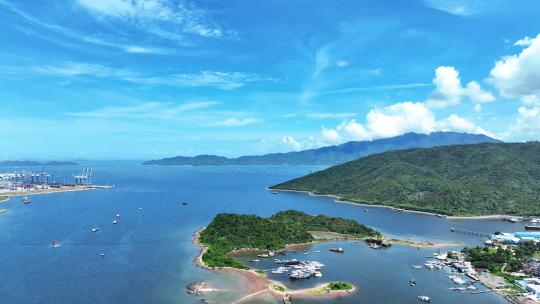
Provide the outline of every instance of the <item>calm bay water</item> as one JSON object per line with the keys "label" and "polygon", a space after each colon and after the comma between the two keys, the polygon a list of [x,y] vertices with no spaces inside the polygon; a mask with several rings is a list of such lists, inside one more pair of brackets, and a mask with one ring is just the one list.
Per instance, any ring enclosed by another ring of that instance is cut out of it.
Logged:
{"label": "calm bay water", "polygon": [[[322,167],[250,166],[204,167],[142,166],[132,162],[103,162],[92,164],[95,184],[117,184],[115,189],[41,195],[32,197],[32,205],[23,205],[18,197],[0,205],[9,211],[0,215],[0,303],[200,303],[200,298],[185,293],[185,285],[196,280],[204,280],[229,291],[206,296],[213,303],[229,303],[244,296],[243,280],[236,274],[203,270],[193,266],[192,261],[199,251],[191,242],[194,231],[210,222],[218,212],[246,213],[269,216],[280,210],[295,209],[309,213],[351,218],[395,237],[427,240],[458,241],[470,246],[481,244],[481,238],[449,232],[451,227],[487,233],[521,230],[523,224],[513,224],[501,221],[449,221],[433,216],[399,212],[383,208],[365,207],[335,202],[329,198],[293,193],[270,194],[265,187],[302,175]],[[451,283],[444,272],[412,269],[411,265],[420,265],[434,251],[394,245],[390,250],[372,250],[363,243],[339,242],[335,244],[319,244],[311,246],[309,257],[299,253],[299,258],[319,260],[327,265],[322,279],[295,282],[283,281],[292,288],[304,288],[323,281],[344,280],[353,282],[360,291],[349,297],[333,299],[331,303],[417,303],[416,295],[425,294],[430,296],[434,303],[506,303],[503,299],[493,294],[468,295],[450,291]],[[55,179],[61,182],[81,170],[77,167],[60,167],[54,169]],[[343,256],[327,252],[330,246],[343,246],[346,251]],[[49,245],[52,240],[58,240],[63,246],[53,249]],[[112,221],[117,213],[123,214],[118,225],[113,225]],[[412,289],[408,283],[411,277],[417,280],[418,286]],[[94,227],[100,228],[94,235],[90,231]],[[14,168],[0,168],[4,172]],[[186,207],[181,201],[190,202]],[[275,265],[259,265],[270,268]]]}

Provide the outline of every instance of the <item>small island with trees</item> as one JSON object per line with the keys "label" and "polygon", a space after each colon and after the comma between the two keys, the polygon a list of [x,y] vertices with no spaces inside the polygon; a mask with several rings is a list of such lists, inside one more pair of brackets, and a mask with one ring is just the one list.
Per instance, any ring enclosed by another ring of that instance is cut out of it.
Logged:
{"label": "small island with trees", "polygon": [[242,269],[247,269],[247,266],[231,257],[229,253],[233,251],[242,249],[275,250],[285,249],[286,245],[310,243],[316,241],[312,232],[332,232],[352,238],[383,237],[380,233],[355,221],[336,217],[330,217],[322,215],[312,216],[302,212],[293,210],[279,212],[268,218],[264,218],[254,215],[218,214],[208,226],[200,233],[198,241],[208,250],[202,255],[202,260],[207,267],[230,267]]}
{"label": "small island with trees", "polygon": [[243,215],[226,213],[218,214],[207,227],[198,231],[195,236],[194,242],[203,248],[194,262],[200,267],[212,269],[220,269],[236,271],[246,276],[247,280],[259,282],[252,295],[259,294],[266,291],[276,295],[281,296],[285,299],[293,296],[337,296],[353,292],[357,289],[352,284],[340,281],[321,284],[313,288],[302,290],[288,290],[278,282],[267,279],[264,273],[256,269],[252,269],[233,257],[234,253],[246,250],[275,251],[286,250],[287,246],[334,240],[326,238],[314,238],[319,233],[328,233],[341,239],[382,238],[381,234],[377,231],[352,220],[322,215],[312,216],[300,211],[289,210],[279,212],[268,218],[264,218],[254,215]]}

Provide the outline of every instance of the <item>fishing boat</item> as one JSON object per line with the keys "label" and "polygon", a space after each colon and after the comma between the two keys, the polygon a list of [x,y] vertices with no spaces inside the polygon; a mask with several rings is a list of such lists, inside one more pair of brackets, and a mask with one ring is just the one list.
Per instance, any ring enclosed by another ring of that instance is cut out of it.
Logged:
{"label": "fishing boat", "polygon": [[423,302],[428,302],[428,303],[430,302],[430,298],[428,296],[422,295],[421,296],[417,296],[418,299]]}
{"label": "fishing boat", "polygon": [[22,200],[23,204],[30,204],[31,202],[31,200],[27,197],[29,196],[25,196]]}
{"label": "fishing boat", "polygon": [[330,251],[338,253],[344,253],[344,251],[342,247],[333,247],[329,249]]}

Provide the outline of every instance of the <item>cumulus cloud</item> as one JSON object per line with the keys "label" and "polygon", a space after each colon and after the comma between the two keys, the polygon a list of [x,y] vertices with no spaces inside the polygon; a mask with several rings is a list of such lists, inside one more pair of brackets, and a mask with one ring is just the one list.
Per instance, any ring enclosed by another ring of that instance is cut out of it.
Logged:
{"label": "cumulus cloud", "polygon": [[465,87],[462,86],[459,72],[454,67],[448,66],[439,66],[435,72],[436,74],[433,80],[435,88],[427,102],[428,106],[435,108],[442,108],[459,104],[463,98],[468,98],[476,104],[486,103],[494,101],[495,97],[489,92],[483,90],[478,82],[474,81],[469,82]]}
{"label": "cumulus cloud", "polygon": [[514,55],[506,56],[496,62],[494,67],[490,73],[490,80],[503,96],[510,98],[516,98],[521,101],[521,105],[518,109],[516,120],[506,131],[501,134],[502,138],[514,140],[537,140],[540,136],[540,33],[534,38],[525,37],[514,44],[523,47],[520,53]]}
{"label": "cumulus cloud", "polygon": [[402,102],[382,108],[375,108],[368,112],[365,124],[358,123],[355,119],[346,120],[333,129],[328,129],[324,128],[321,132],[322,138],[329,143],[333,143],[342,142],[348,140],[369,140],[397,136],[408,132],[425,133],[430,133],[436,131],[455,131],[485,134],[491,136],[491,134],[472,122],[453,113],[445,119],[436,119],[435,115],[425,103],[417,102]]}
{"label": "cumulus cloud", "polygon": [[490,81],[499,89],[501,94],[506,97],[513,98],[524,96],[540,96],[540,34],[534,38],[528,39],[528,44],[519,54],[507,56],[496,62],[494,67],[490,73]]}

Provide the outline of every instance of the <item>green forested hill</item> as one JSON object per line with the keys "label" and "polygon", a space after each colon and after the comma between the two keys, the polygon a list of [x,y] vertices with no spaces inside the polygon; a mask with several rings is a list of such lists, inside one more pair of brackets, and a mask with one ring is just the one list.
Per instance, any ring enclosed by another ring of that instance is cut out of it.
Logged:
{"label": "green forested hill", "polygon": [[395,151],[373,155],[340,165],[274,186],[271,188],[310,191],[320,194],[334,194],[345,200],[369,204],[393,206],[408,209],[433,212],[450,215],[488,215],[493,214],[540,215],[540,142],[458,145],[432,148]]}
{"label": "green forested hill", "polygon": [[211,267],[229,266],[239,268],[245,268],[246,266],[225,254],[235,249],[243,248],[276,250],[284,248],[286,244],[294,244],[310,242],[315,238],[307,231],[328,231],[352,235],[356,237],[379,237],[380,233],[355,221],[336,217],[330,217],[322,215],[312,216],[299,211],[290,210],[279,212],[268,218],[264,218],[254,215],[218,214],[200,235],[199,241],[207,246],[208,250],[202,257],[205,264]]}

